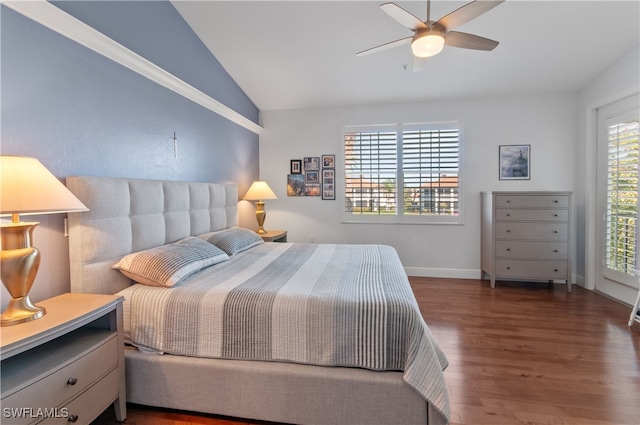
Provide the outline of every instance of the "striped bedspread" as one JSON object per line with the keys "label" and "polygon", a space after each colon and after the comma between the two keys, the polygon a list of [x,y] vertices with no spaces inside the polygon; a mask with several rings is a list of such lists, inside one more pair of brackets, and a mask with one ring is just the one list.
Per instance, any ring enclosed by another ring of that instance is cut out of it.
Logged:
{"label": "striped bedspread", "polygon": [[139,285],[130,297],[131,342],[139,346],[177,355],[234,359],[290,362],[329,366],[357,367],[380,371],[391,370],[404,371],[404,380],[448,418],[449,408],[443,373],[448,361],[435,341],[423,319],[401,263],[394,249],[384,245],[353,245],[265,243],[238,255],[227,261],[205,269],[174,288],[162,288]]}

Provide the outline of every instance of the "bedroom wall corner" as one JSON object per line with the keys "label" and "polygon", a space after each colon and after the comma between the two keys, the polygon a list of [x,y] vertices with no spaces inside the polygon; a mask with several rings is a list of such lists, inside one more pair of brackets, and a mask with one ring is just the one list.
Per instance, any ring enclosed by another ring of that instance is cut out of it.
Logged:
{"label": "bedroom wall corner", "polygon": [[[237,183],[240,195],[259,177],[259,142],[258,135],[27,18],[3,4],[0,8],[1,98],[1,155],[35,156],[55,175],[63,181],[68,175],[86,175],[171,180]],[[199,64],[188,72],[177,68],[170,70],[197,88],[218,97],[252,120],[258,121],[259,111],[204,46],[169,2],[63,2],[66,7],[73,7],[79,17],[93,17],[92,27],[120,33],[124,38],[119,41],[140,55],[157,59],[164,52],[168,58],[179,58],[172,66],[186,68],[189,63]],[[41,223],[34,233],[34,243],[42,251],[42,263],[32,293],[34,302],[69,291],[68,242],[63,233],[64,215],[33,217]],[[253,211],[244,212],[239,217],[240,223],[251,224]],[[172,43],[160,43],[153,40],[160,30]],[[8,295],[3,287],[1,296],[2,306],[6,305]],[[177,156],[174,150],[173,132],[177,136]],[[117,18],[127,15],[127,21]],[[102,13],[113,8],[112,13]]]}

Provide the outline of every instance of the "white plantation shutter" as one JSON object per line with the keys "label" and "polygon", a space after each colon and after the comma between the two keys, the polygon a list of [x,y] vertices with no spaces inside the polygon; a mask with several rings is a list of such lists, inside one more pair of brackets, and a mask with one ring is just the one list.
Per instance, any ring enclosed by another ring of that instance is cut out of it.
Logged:
{"label": "white plantation shutter", "polygon": [[425,223],[462,223],[460,196],[461,128],[460,122],[384,126],[345,127],[343,134],[344,150],[344,222]]}
{"label": "white plantation shutter", "polygon": [[397,211],[396,193],[397,177],[397,134],[395,129],[377,129],[373,128],[360,131],[350,131],[344,133],[345,183],[345,211],[352,215],[395,215]]}
{"label": "white plantation shutter", "polygon": [[637,119],[627,121],[614,117],[607,122],[608,136],[607,181],[606,234],[605,273],[614,275],[618,273],[631,275],[637,267],[636,263],[637,255],[638,215],[638,185],[639,145],[638,139],[639,127]]}

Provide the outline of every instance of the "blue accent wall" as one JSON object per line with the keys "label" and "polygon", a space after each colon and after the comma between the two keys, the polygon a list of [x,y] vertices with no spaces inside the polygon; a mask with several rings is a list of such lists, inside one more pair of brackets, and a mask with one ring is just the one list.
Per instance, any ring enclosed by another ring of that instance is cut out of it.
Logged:
{"label": "blue accent wall", "polygon": [[[197,181],[234,182],[239,184],[240,193],[259,177],[258,136],[240,126],[114,62],[36,23],[3,5],[1,9],[1,154],[35,156],[59,178],[73,174]],[[257,123],[259,111],[226,72],[168,1],[81,1],[55,3],[57,6]],[[178,140],[178,156],[174,157],[172,136],[175,130]]]}
{"label": "blue accent wall", "polygon": [[[135,178],[237,183],[241,197],[252,182],[259,179],[259,156],[258,135],[27,18],[4,5],[0,5],[0,154],[37,157],[51,172],[62,180],[69,174]],[[258,123],[259,111],[168,1],[73,1],[54,4],[123,45],[254,122]],[[29,217],[29,221],[41,222],[34,234],[34,243],[42,253],[40,268],[30,295],[35,302],[69,291],[68,241],[64,236],[64,214]],[[249,214],[248,202],[240,202],[240,218],[250,226],[256,220]],[[172,137],[175,131],[178,139],[178,155],[175,159]],[[1,304],[6,305],[9,296],[5,289],[0,288]]]}

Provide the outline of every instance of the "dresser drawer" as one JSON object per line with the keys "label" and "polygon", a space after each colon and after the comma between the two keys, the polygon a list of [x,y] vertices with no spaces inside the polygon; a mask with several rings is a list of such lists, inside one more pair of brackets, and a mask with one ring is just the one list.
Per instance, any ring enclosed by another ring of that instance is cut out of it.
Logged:
{"label": "dresser drawer", "polygon": [[40,423],[44,424],[51,424],[68,425],[69,423],[84,424],[88,424],[101,414],[118,395],[118,369],[116,368],[106,376],[92,386],[83,393],[66,405],[57,410],[59,414]]}
{"label": "dresser drawer", "polygon": [[538,223],[498,222],[495,226],[495,235],[496,239],[529,240],[568,241],[568,223],[548,223],[542,222]]}
{"label": "dresser drawer", "polygon": [[[2,399],[2,408],[19,408],[32,409],[34,413],[39,409],[48,409],[56,407],[80,394],[102,376],[117,366],[119,348],[115,333],[78,335],[81,339],[85,337],[87,341],[96,341],[90,348],[84,351],[82,355],[72,362],[37,380],[16,392]],[[64,348],[60,351],[42,352],[36,362],[31,367],[35,370],[49,362],[54,370],[56,362],[62,362],[57,357],[66,358],[61,354]],[[13,424],[24,424],[31,423],[35,418],[26,417],[22,418],[11,418]],[[18,367],[10,362],[3,362],[3,367]],[[66,338],[60,338],[62,342]],[[69,383],[75,380],[74,384]]]}
{"label": "dresser drawer", "polygon": [[495,211],[495,217],[497,221],[568,221],[568,210],[564,209],[559,209],[555,210],[551,209],[524,209],[500,208]]}
{"label": "dresser drawer", "polygon": [[501,277],[524,278],[550,280],[567,280],[567,275],[568,265],[566,261],[537,261],[501,259],[496,259],[496,275]]}
{"label": "dresser drawer", "polygon": [[496,195],[496,207],[534,208],[568,208],[569,204],[569,197],[566,195],[526,195],[522,194],[518,195],[510,195],[502,194],[500,195]]}
{"label": "dresser drawer", "polygon": [[565,242],[543,242],[521,241],[498,240],[495,246],[495,256],[505,258],[519,258],[530,259],[553,260],[566,260],[568,257],[568,244]]}

